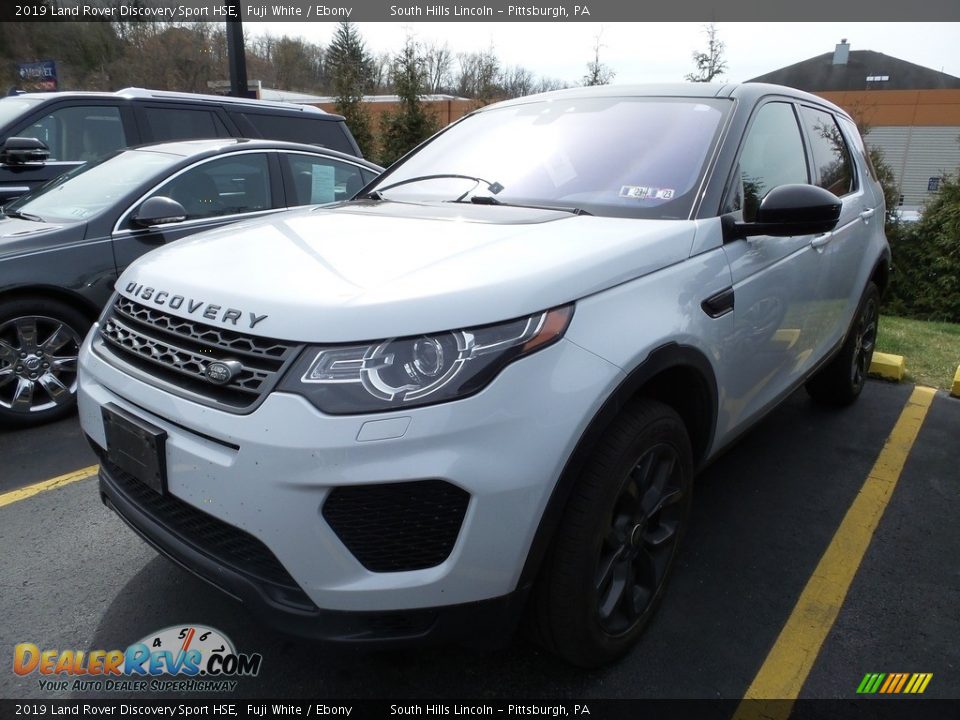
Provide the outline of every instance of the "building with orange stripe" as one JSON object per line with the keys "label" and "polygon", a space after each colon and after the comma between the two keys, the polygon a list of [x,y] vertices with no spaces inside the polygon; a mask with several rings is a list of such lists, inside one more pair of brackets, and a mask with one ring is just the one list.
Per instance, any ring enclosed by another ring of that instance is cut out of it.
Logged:
{"label": "building with orange stripe", "polygon": [[845,38],[832,52],[817,56],[754,78],[747,82],[764,82],[785,85],[817,94],[842,107],[869,129],[865,141],[882,151],[895,176],[900,196],[900,204],[906,209],[919,208],[937,190],[939,177],[946,173],[956,173],[960,165],[960,78],[874,51],[852,51]]}

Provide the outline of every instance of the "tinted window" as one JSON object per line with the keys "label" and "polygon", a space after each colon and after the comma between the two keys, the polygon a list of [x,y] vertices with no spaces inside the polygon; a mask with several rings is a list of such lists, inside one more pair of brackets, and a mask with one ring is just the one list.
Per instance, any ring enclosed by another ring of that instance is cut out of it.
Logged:
{"label": "tinted window", "polygon": [[270,209],[272,205],[267,156],[253,153],[233,156],[202,163],[179,175],[150,195],[170,197],[183,205],[187,213],[187,219],[205,218]]}
{"label": "tinted window", "polygon": [[[780,185],[809,182],[803,143],[792,106],[785,103],[768,103],[760,108],[749,129],[740,160],[740,173],[742,184],[742,207],[745,221],[753,221],[760,203],[769,191]],[[740,209],[736,204],[730,209]]]}
{"label": "tinted window", "polygon": [[182,160],[180,156],[148,151],[128,150],[98,164],[84,165],[6,206],[6,210],[15,210],[38,216],[45,220],[68,221],[82,221],[102,210],[114,207],[119,200],[157,176],[163,177],[164,171]]}
{"label": "tinted window", "polygon": [[811,143],[815,166],[814,179],[815,183],[839,196],[846,194],[854,189],[853,174],[849,152],[841,132],[833,116],[829,113],[804,106],[800,112]]}
{"label": "tinted window", "polygon": [[293,181],[293,191],[287,205],[317,204],[349,199],[366,184],[359,168],[353,165],[332,159],[298,154],[283,154],[282,157],[288,168]]}
{"label": "tinted window", "polygon": [[868,170],[873,180],[877,181],[877,174],[869,155],[868,151],[856,125],[851,121],[845,118],[841,117],[839,122],[844,126],[848,138],[852,139],[853,144]]}
{"label": "tinted window", "polygon": [[[476,113],[438,136],[381,180],[377,187],[387,198],[467,202],[473,197],[494,197],[501,202],[581,208],[597,215],[628,217],[688,218],[708,158],[730,102],[721,100],[606,97],[602,98],[567,98],[508,106]],[[466,178],[417,179],[440,174],[457,174]]]}
{"label": "tinted window", "polygon": [[50,150],[50,161],[95,161],[103,158],[112,152],[127,145],[119,108],[107,106],[82,106],[60,108],[15,130],[12,135],[37,138],[45,143]]}
{"label": "tinted window", "polygon": [[244,116],[265,139],[281,140],[308,144],[321,145],[328,148],[353,155],[355,151],[348,141],[339,123],[306,117],[286,115],[273,115],[254,113],[245,113]]}
{"label": "tinted window", "polygon": [[145,112],[150,131],[151,141],[159,142],[186,139],[194,139],[224,137],[229,137],[230,133],[214,111],[177,108],[146,107]]}

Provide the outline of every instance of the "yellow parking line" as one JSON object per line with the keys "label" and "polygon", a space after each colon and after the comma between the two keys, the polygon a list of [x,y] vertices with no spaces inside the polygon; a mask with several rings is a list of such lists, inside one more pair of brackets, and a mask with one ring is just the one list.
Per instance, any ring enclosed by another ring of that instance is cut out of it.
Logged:
{"label": "yellow parking line", "polygon": [[8,492],[0,494],[0,508],[19,501],[24,500],[40,493],[59,488],[90,477],[97,473],[99,466],[93,465],[79,470]]}
{"label": "yellow parking line", "polygon": [[[734,715],[737,720],[786,720],[814,664],[822,645],[838,614],[854,577],[892,494],[936,392],[934,388],[916,387],[910,397],[868,476],[808,581],[787,621]],[[786,700],[790,702],[763,703],[756,700]]]}

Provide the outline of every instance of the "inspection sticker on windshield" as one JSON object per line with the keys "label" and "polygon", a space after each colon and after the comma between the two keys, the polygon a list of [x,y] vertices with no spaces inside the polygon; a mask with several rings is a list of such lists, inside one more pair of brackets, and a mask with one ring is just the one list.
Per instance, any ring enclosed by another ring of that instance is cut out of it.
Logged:
{"label": "inspection sticker on windshield", "polygon": [[671,188],[662,188],[625,185],[620,188],[619,196],[625,198],[630,198],[642,200],[651,199],[671,200],[675,195],[675,190]]}

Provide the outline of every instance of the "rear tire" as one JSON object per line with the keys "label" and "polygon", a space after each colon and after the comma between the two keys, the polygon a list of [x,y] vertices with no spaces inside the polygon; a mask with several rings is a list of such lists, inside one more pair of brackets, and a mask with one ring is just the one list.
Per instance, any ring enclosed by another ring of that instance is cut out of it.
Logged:
{"label": "rear tire", "polygon": [[628,406],[606,431],[574,488],[536,586],[531,604],[533,633],[537,641],[572,664],[583,667],[597,667],[623,656],[636,642],[661,602],[681,538],[688,524],[693,474],[692,450],[684,423],[672,408],[654,400],[641,399]]}
{"label": "rear tire", "polygon": [[0,426],[10,428],[26,427],[63,418],[73,412],[76,406],[77,374],[77,359],[84,335],[92,324],[83,314],[59,301],[37,297],[0,301]]}
{"label": "rear tire", "polygon": [[812,399],[820,404],[837,407],[851,404],[857,399],[862,391],[871,364],[876,342],[879,314],[880,294],[877,286],[872,281],[867,284],[845,342],[838,355],[807,381],[805,387]]}

